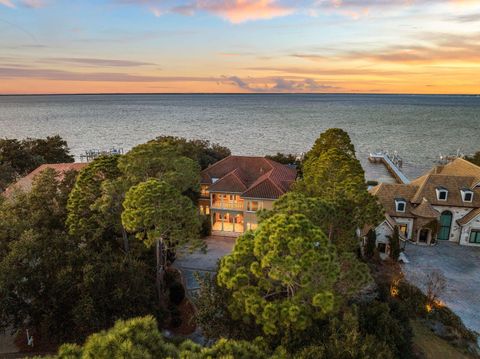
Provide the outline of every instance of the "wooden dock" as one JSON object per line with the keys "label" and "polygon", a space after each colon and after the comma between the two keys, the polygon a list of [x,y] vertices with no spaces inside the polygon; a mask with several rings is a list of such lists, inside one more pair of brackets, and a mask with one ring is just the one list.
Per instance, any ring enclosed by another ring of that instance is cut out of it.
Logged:
{"label": "wooden dock", "polygon": [[370,162],[377,163],[383,163],[387,169],[399,184],[408,184],[411,182],[402,171],[401,169],[403,162],[400,157],[396,154],[390,156],[387,152],[383,152],[370,153],[368,158]]}

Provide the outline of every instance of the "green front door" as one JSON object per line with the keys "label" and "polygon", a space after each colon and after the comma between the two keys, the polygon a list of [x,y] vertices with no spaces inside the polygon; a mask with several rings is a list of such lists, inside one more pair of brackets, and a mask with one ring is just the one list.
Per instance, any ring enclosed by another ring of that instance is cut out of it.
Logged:
{"label": "green front door", "polygon": [[450,211],[446,211],[444,212],[443,212],[440,218],[440,229],[438,235],[438,239],[441,240],[449,240],[450,233],[451,229],[452,219],[452,214]]}

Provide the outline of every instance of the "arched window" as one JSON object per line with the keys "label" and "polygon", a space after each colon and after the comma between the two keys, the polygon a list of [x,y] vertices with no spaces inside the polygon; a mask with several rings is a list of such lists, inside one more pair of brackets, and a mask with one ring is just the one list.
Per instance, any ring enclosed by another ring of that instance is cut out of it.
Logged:
{"label": "arched window", "polygon": [[449,240],[451,230],[452,220],[453,217],[452,212],[448,211],[444,211],[441,215],[440,220],[440,229],[438,235],[438,239],[441,240]]}

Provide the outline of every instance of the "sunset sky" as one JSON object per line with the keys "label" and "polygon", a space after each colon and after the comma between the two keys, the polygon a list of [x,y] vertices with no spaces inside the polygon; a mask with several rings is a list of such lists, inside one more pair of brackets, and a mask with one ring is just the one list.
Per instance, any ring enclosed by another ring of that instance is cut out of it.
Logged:
{"label": "sunset sky", "polygon": [[173,0],[0,0],[0,94],[37,93],[226,92],[262,93],[267,92],[429,93],[480,94],[480,0]]}

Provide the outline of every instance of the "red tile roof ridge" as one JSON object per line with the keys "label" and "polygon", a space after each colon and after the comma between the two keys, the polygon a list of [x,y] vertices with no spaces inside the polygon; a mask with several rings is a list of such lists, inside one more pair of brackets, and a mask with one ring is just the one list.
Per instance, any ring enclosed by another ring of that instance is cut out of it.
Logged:
{"label": "red tile roof ridge", "polygon": [[248,189],[248,188],[244,182],[244,180],[237,175],[237,173],[239,169],[237,168],[235,168],[235,169],[229,172],[212,184],[212,187],[221,183],[227,180],[229,176],[233,176],[243,185],[244,189],[244,191]]}
{"label": "red tile roof ridge", "polygon": [[263,183],[268,180],[280,193],[285,193],[285,190],[279,187],[277,183],[270,178],[270,176],[273,171],[273,169],[271,170],[260,177],[245,191],[245,193],[248,192],[252,191],[257,187]]}

